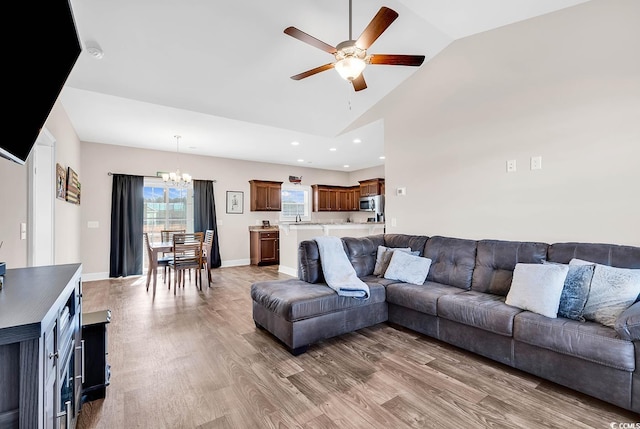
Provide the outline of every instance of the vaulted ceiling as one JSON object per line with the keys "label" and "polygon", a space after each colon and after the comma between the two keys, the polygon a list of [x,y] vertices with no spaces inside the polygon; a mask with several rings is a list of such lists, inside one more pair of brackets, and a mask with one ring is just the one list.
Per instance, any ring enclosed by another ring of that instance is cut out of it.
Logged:
{"label": "vaulted ceiling", "polygon": [[[581,3],[585,0],[353,0],[353,37],[358,37],[382,5],[399,12],[399,17],[370,48],[371,53],[426,55],[425,63],[419,68],[401,66],[369,65],[364,72],[368,89],[357,92],[332,69],[299,81],[291,80],[291,76],[334,60],[330,54],[283,34],[285,27],[293,26],[333,46],[349,38],[349,0],[287,0],[222,2],[195,0],[161,2],[149,0],[71,0],[80,37],[85,48],[69,78],[61,96],[61,101],[81,141],[169,151],[176,151],[177,142],[173,135],[180,135],[179,152],[345,171],[352,171],[382,164],[384,153],[384,124],[382,119],[344,133],[354,121],[414,73],[420,73],[436,55],[454,40]],[[100,60],[92,56],[86,48],[98,45],[105,53]]]}

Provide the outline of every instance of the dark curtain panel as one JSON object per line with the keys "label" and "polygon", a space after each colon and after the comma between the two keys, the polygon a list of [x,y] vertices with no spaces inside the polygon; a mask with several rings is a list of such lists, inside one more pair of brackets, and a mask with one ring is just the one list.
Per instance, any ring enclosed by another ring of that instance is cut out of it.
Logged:
{"label": "dark curtain panel", "polygon": [[110,277],[122,277],[142,274],[143,248],[143,214],[144,200],[143,196],[144,178],[140,176],[113,174],[111,222]]}
{"label": "dark curtain panel", "polygon": [[214,230],[213,243],[208,262],[210,267],[216,268],[221,266],[221,260],[219,248],[218,235],[216,220],[216,213],[214,193],[213,182],[206,180],[193,180],[194,198],[194,232],[204,232],[208,229]]}

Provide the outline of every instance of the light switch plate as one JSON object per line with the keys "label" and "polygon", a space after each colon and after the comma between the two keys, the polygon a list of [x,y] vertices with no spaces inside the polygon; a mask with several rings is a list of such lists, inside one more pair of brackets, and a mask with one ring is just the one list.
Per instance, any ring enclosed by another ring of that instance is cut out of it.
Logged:
{"label": "light switch plate", "polygon": [[396,189],[396,195],[399,196],[406,196],[406,187],[400,187]]}

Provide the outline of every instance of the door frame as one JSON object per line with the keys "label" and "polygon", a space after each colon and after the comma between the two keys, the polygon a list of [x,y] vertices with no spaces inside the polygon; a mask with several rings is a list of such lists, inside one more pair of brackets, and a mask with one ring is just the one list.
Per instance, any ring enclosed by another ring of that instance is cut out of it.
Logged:
{"label": "door frame", "polygon": [[28,164],[28,241],[27,245],[28,251],[28,266],[55,265],[55,149],[56,141],[52,134],[46,128],[42,128],[29,157]]}

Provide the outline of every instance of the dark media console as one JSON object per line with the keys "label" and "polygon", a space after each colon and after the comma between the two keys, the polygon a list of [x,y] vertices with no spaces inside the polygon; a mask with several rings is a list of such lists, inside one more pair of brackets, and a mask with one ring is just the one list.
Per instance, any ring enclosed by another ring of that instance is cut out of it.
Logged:
{"label": "dark media console", "polygon": [[83,402],[90,401],[106,397],[106,388],[110,382],[110,366],[107,362],[108,351],[107,326],[111,319],[111,310],[103,310],[95,312],[83,314],[82,336],[85,348],[85,370],[83,384]]}

